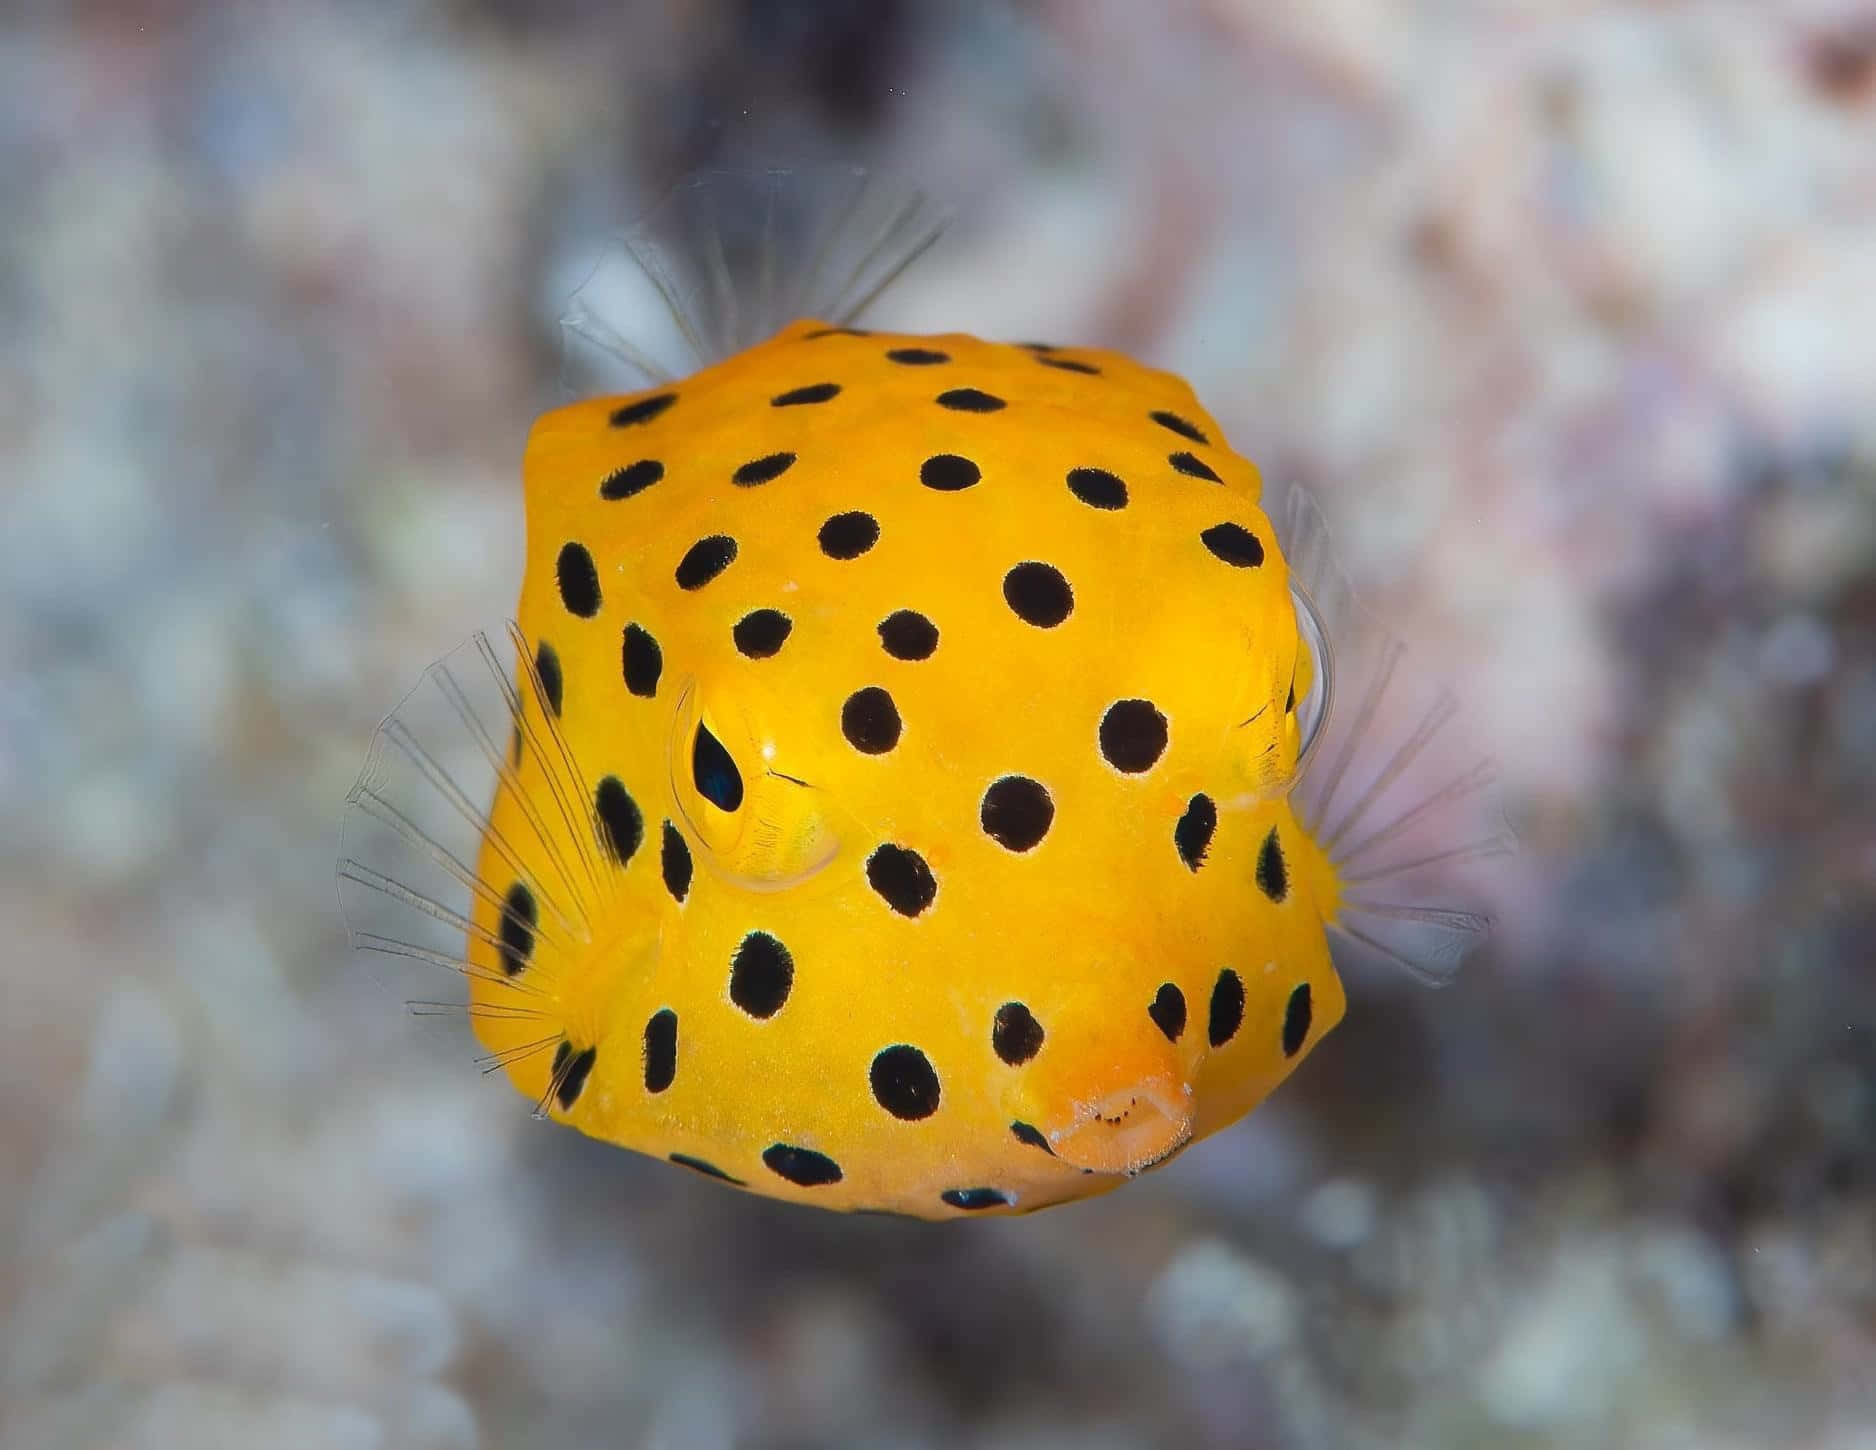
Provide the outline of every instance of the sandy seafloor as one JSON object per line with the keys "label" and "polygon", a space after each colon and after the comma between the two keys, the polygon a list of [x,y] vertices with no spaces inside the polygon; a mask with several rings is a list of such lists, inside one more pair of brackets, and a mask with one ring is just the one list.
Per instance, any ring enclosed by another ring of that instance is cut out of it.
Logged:
{"label": "sandy seafloor", "polygon": [[[1872,1450],[1876,1424],[1876,7],[1844,0],[1707,3],[1066,0],[1031,5],[470,0],[431,3],[17,3],[0,20],[0,1436],[4,1448],[800,1447],[1602,1447]],[[1349,1018],[1254,1117],[1112,1197],[1031,1218],[938,1227],[822,1215],[745,1196],[528,1119],[525,1101],[474,1070],[460,1023],[413,1023],[348,948],[332,890],[339,809],[377,722],[431,660],[511,611],[521,559],[517,457],[532,416],[559,399],[558,313],[604,237],[688,168],[753,148],[769,158],[859,158],[957,200],[958,222],[889,309],[909,326],[1117,346],[1187,374],[1239,449],[1318,495],[1362,594],[1460,694],[1465,725],[1497,758],[1522,853],[1498,876],[1494,941],[1445,992],[1355,972]]]}

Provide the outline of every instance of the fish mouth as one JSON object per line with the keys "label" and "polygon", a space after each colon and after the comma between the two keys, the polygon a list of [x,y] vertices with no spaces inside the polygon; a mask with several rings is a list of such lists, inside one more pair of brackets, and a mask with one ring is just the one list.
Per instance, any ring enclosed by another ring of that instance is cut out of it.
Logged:
{"label": "fish mouth", "polygon": [[1076,1104],[1075,1116],[1068,1125],[1047,1134],[1052,1151],[1064,1162],[1094,1173],[1133,1177],[1165,1162],[1191,1143],[1193,1132],[1192,1092],[1189,1086],[1166,1079],[1149,1079]]}

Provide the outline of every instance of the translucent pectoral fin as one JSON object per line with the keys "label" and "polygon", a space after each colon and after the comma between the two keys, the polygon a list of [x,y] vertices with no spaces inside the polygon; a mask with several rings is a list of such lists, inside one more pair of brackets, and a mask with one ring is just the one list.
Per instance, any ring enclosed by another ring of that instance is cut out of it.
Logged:
{"label": "translucent pectoral fin", "polygon": [[467,1013],[491,1055],[491,1069],[552,1052],[560,1037],[558,976],[592,935],[592,924],[612,890],[589,788],[554,719],[558,682],[550,662],[547,678],[514,625],[497,642],[480,633],[431,667],[377,731],[343,815],[337,872],[340,903],[355,947],[390,964],[453,972],[468,983],[466,996],[423,993],[408,1003],[418,1014]]}
{"label": "translucent pectoral fin", "polygon": [[1413,666],[1403,643],[1380,621],[1360,608],[1333,555],[1322,515],[1304,491],[1292,488],[1283,517],[1284,548],[1298,585],[1314,606],[1315,626],[1328,639],[1334,664],[1293,797],[1300,817],[1334,868],[1336,891],[1328,926],[1349,946],[1377,956],[1431,985],[1445,985],[1491,928],[1480,864],[1515,852],[1517,842],[1501,811],[1495,765],[1467,743],[1454,694]]}

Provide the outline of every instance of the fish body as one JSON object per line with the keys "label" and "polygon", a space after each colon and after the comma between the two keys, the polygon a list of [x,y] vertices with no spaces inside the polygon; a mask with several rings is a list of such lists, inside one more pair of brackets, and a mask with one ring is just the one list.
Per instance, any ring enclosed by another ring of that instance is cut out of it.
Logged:
{"label": "fish body", "polygon": [[[1344,997],[1325,944],[1335,876],[1286,800],[1300,745],[1294,687],[1301,647],[1286,565],[1259,500],[1259,479],[1180,380],[1110,353],[859,332],[806,321],[674,386],[565,406],[538,421],[526,451],[527,569],[517,617],[548,699],[493,820],[503,839],[525,837],[524,802],[548,800],[555,734],[566,742],[603,851],[567,832],[563,856],[591,869],[519,873],[485,844],[479,874],[509,888],[478,915],[488,937],[515,936],[510,895],[552,893],[579,930],[521,952],[479,944],[475,999],[495,1006],[538,988],[561,1038],[508,1066],[517,1087],[581,1130],[789,1199],[930,1216],[1043,1205],[1110,1187],[1235,1119],[1263,1098],[1341,1016]],[[492,1053],[509,1055],[540,1037],[540,1021],[482,1016],[477,1030]],[[733,798],[701,776],[700,749],[737,782]]]}

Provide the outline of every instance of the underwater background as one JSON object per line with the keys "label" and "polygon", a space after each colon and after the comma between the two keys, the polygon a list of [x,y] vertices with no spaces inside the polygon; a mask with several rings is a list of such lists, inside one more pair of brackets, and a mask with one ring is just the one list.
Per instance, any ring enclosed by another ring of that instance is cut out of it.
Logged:
{"label": "underwater background", "polygon": [[[1876,1450],[1876,7],[1860,1],[1062,0],[1025,4],[724,0],[14,1],[0,32],[0,1447],[695,1450],[1415,1447]],[[333,887],[339,813],[375,727],[431,661],[511,614],[521,569],[519,452],[533,416],[564,397],[558,317],[606,242],[694,167],[860,160],[953,206],[951,231],[873,316],[902,327],[1116,347],[1182,373],[1268,480],[1311,489],[1362,596],[1460,696],[1464,729],[1495,756],[1522,851],[1496,875],[1494,940],[1444,992],[1355,971],[1348,1018],[1253,1117],[1114,1195],[1024,1219],[939,1226],[825,1215],[743,1195],[540,1122],[502,1080],[479,1076],[462,1022],[415,1021],[347,942]]]}

